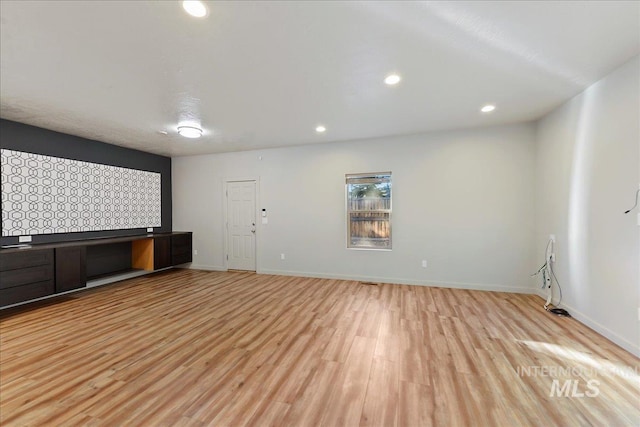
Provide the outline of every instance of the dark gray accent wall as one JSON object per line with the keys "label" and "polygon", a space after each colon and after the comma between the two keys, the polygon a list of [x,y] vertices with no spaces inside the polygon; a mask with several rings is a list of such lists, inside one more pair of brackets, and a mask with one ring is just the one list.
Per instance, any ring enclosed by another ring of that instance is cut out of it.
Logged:
{"label": "dark gray accent wall", "polygon": [[[154,228],[154,232],[172,232],[171,158],[113,145],[6,120],[0,118],[0,148],[102,164],[160,173],[162,184],[162,228]],[[93,238],[146,234],[146,229],[127,229],[73,233],[66,233],[46,235],[34,235],[32,243],[45,243]],[[18,244],[18,237],[0,237],[0,245]]]}

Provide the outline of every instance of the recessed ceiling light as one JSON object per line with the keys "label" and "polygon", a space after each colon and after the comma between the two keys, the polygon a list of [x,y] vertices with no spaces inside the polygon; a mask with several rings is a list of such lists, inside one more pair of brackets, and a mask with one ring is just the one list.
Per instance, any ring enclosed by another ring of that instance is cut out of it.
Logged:
{"label": "recessed ceiling light", "polygon": [[164,130],[159,130],[158,133],[164,135],[168,135],[168,132]]}
{"label": "recessed ceiling light", "polygon": [[324,133],[326,131],[326,127],[322,125],[318,125],[320,126],[317,126],[315,130],[316,130],[317,133]]}
{"label": "recessed ceiling light", "polygon": [[395,85],[399,83],[401,79],[401,78],[399,75],[395,74],[391,74],[386,77],[384,81],[387,85]]}
{"label": "recessed ceiling light", "polygon": [[202,129],[192,126],[179,126],[177,129],[179,134],[184,137],[189,138],[199,138],[201,137],[203,132]]}
{"label": "recessed ceiling light", "polygon": [[493,105],[490,104],[486,105],[481,108],[481,112],[486,113],[494,111],[496,107]]}
{"label": "recessed ceiling light", "polygon": [[182,2],[182,4],[185,11],[192,16],[200,18],[207,15],[207,9],[203,2],[196,0],[186,0]]}

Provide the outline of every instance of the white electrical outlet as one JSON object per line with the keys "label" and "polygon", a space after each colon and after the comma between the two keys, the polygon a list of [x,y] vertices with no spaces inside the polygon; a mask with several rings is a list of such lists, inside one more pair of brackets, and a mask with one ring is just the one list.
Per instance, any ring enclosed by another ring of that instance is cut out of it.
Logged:
{"label": "white electrical outlet", "polygon": [[285,254],[283,253],[281,253],[281,260],[285,260]]}
{"label": "white electrical outlet", "polygon": [[19,243],[27,243],[32,241],[32,236],[28,235],[29,236],[19,236]]}
{"label": "white electrical outlet", "polygon": [[198,251],[196,250],[194,250],[194,256],[197,256],[198,255]]}
{"label": "white electrical outlet", "polygon": [[555,234],[550,234],[549,236],[549,240],[551,240],[554,244],[556,240],[556,238]]}
{"label": "white electrical outlet", "polygon": [[421,264],[423,268],[427,268],[427,260],[422,260],[422,264]]}

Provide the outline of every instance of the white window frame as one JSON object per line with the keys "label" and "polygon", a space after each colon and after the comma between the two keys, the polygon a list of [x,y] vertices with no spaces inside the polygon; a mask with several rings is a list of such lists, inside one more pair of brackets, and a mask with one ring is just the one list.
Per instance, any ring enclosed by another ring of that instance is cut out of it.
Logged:
{"label": "white window frame", "polygon": [[[392,181],[392,171],[385,172],[362,173],[352,174],[345,174],[345,195],[346,227],[347,249],[364,250],[389,251],[392,250],[392,200],[393,196]],[[374,213],[379,212],[388,216],[388,227],[389,233],[388,244],[384,246],[377,246],[362,244],[353,244],[352,239],[351,220],[352,214],[359,212]],[[359,210],[352,208],[349,192],[349,185],[357,183],[379,183],[388,182],[390,190],[388,208],[366,209]]]}

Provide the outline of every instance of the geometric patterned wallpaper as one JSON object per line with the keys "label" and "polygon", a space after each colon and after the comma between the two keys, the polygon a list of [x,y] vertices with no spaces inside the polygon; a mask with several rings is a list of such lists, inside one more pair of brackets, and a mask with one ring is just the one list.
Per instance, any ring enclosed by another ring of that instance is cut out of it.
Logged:
{"label": "geometric patterned wallpaper", "polygon": [[161,227],[161,174],[157,173],[9,150],[0,149],[1,179],[2,237],[13,236],[62,233],[155,227]]}

